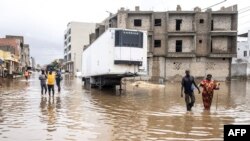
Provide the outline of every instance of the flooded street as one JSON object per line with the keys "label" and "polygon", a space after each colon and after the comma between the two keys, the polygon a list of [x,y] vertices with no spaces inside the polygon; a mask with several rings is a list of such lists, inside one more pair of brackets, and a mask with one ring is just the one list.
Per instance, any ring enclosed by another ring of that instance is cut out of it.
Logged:
{"label": "flooded street", "polygon": [[187,114],[184,99],[180,97],[180,84],[167,82],[165,85],[158,85],[141,82],[132,83],[125,85],[126,89],[120,95],[119,91],[111,90],[101,90],[96,89],[86,90],[82,88],[81,80],[64,76],[62,84],[62,91],[59,95],[57,92],[54,98],[42,97],[40,90],[40,83],[38,79],[38,74],[33,74],[29,82],[22,80],[7,81],[0,89],[0,141],[10,141],[17,140],[22,141],[35,140],[39,141],[46,140],[61,141],[65,140],[76,141],[110,141],[129,140],[127,141],[164,140],[223,140],[223,124],[250,124],[250,82],[235,80],[228,83],[221,83],[221,87],[220,91],[215,91],[212,107],[210,112],[203,111],[203,106],[200,95],[195,92],[196,98],[196,103],[191,112]]}

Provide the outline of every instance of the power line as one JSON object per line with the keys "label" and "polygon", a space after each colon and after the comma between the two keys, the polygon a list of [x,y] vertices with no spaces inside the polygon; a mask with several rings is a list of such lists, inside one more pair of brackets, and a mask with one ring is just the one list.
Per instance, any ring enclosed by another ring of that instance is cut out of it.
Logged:
{"label": "power line", "polygon": [[203,10],[213,7],[222,3],[226,2],[228,0],[223,0],[225,1],[222,1],[213,5],[206,8],[202,9]]}
{"label": "power line", "polygon": [[249,16],[250,14],[248,14],[246,15],[238,17],[241,18]]}
{"label": "power line", "polygon": [[246,10],[238,13],[240,14],[244,13],[250,10],[250,9],[248,9]]}
{"label": "power line", "polygon": [[248,6],[243,8],[239,10],[237,11],[239,11],[249,8],[250,8],[250,6]]}

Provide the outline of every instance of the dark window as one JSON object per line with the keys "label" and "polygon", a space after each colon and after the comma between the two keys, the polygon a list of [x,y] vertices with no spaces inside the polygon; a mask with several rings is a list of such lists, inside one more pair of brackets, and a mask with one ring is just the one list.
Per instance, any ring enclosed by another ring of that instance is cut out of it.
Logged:
{"label": "dark window", "polygon": [[161,40],[154,40],[154,47],[161,47]]}
{"label": "dark window", "polygon": [[155,19],[155,26],[161,26],[161,19]]}
{"label": "dark window", "polygon": [[116,30],[115,33],[115,46],[118,47],[122,46],[125,47],[135,47],[142,48],[143,46],[143,34],[142,32],[134,31],[118,30]]}
{"label": "dark window", "polygon": [[71,48],[71,45],[69,45],[68,49],[70,52]]}
{"label": "dark window", "polygon": [[200,19],[200,23],[204,23],[204,19]]}
{"label": "dark window", "polygon": [[182,52],[182,40],[176,40],[176,52]]}
{"label": "dark window", "polygon": [[179,31],[181,26],[182,20],[181,19],[177,19],[176,22],[176,30]]}
{"label": "dark window", "polygon": [[71,42],[71,37],[69,37],[68,42]]}
{"label": "dark window", "polygon": [[244,57],[248,56],[247,55],[247,51],[244,51]]}
{"label": "dark window", "polygon": [[213,51],[213,41],[211,39],[211,54]]}
{"label": "dark window", "polygon": [[214,23],[212,19],[211,24],[211,30],[214,30]]}
{"label": "dark window", "polygon": [[68,34],[71,34],[71,29],[69,29]]}
{"label": "dark window", "polygon": [[141,19],[134,19],[134,26],[141,26]]}
{"label": "dark window", "polygon": [[199,40],[199,43],[202,43],[202,40]]}

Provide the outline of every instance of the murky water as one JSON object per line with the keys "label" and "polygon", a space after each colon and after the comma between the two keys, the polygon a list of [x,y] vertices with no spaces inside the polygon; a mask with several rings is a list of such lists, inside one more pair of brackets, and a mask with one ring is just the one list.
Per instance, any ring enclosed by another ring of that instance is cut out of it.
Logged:
{"label": "murky water", "polygon": [[[100,91],[95,89],[89,90],[83,90],[80,79],[72,79],[65,76],[62,84],[63,88],[60,94],[56,93],[55,98],[42,97],[40,93],[40,86],[37,75],[33,74],[31,80],[27,83],[23,80],[5,82],[4,87],[0,88],[0,141],[11,141],[16,140],[21,141],[35,140],[39,141],[46,140],[60,141],[65,140],[100,141],[110,141],[129,140],[133,141],[156,140],[223,140],[223,124],[250,124],[250,82],[242,81],[233,81],[230,83],[221,83],[221,90],[215,92],[212,108],[210,112],[204,112],[201,99],[201,95],[196,94],[196,103],[191,114],[186,112],[184,99],[180,97],[180,87],[179,83],[168,83],[165,85],[159,85],[149,84],[144,82],[127,84],[126,89],[122,94],[114,90],[106,90]],[[218,95],[218,100],[216,101]]]}

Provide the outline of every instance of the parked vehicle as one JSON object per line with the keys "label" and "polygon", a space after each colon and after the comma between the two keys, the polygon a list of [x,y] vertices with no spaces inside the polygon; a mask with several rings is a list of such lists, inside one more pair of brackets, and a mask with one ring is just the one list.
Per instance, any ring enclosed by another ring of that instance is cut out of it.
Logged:
{"label": "parked vehicle", "polygon": [[88,47],[83,51],[82,58],[82,77],[86,84],[90,84],[92,86],[99,86],[97,87],[120,85],[121,78],[134,76],[145,75],[147,74],[147,32],[145,31],[134,30],[113,28],[109,28],[98,38]]}

